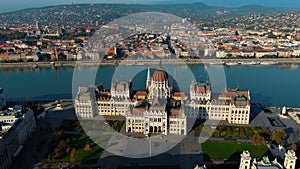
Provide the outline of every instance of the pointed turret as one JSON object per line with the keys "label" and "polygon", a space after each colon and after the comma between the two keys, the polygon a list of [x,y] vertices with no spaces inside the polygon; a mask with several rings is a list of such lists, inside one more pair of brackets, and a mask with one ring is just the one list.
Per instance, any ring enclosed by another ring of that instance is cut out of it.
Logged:
{"label": "pointed turret", "polygon": [[150,85],[151,81],[150,72],[150,67],[148,67],[147,78],[146,85],[146,89],[148,89]]}
{"label": "pointed turret", "polygon": [[39,30],[39,23],[37,19],[36,21],[36,25],[35,23],[36,30]]}

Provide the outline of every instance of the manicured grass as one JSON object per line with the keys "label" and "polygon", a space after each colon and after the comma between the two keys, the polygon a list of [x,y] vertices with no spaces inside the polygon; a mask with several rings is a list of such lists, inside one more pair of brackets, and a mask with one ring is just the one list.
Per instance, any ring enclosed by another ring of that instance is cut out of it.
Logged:
{"label": "manicured grass", "polygon": [[[98,143],[97,144],[93,142],[93,140],[88,136],[84,134],[85,135],[66,135],[63,137],[68,138],[72,141],[66,145],[71,148],[75,148],[77,152],[76,158],[78,163],[96,163],[100,156],[103,151],[103,148],[98,146],[98,144],[102,146],[106,145],[109,138],[108,136],[102,136],[98,138],[100,139],[94,140]],[[69,154],[65,154],[59,157],[57,157],[53,154],[50,155],[53,157],[51,161],[47,162],[54,163],[65,162],[69,163],[70,161],[70,152]],[[84,150],[85,144],[89,144],[92,149],[90,150]]]}
{"label": "manicured grass", "polygon": [[249,140],[253,139],[254,134],[257,133],[263,133],[265,132],[264,129],[257,127],[253,128],[241,126],[228,126],[220,125],[215,129],[211,128],[208,126],[203,126],[203,123],[195,128],[194,129],[194,133],[196,137],[200,136],[200,133],[203,132],[213,132],[212,136],[216,138],[222,138],[241,139],[245,139]]}
{"label": "manicured grass", "polygon": [[[106,146],[110,137],[102,135],[96,135],[92,136],[92,138],[85,134],[84,135],[83,129],[81,125],[85,126],[85,129],[91,129],[91,131],[102,131],[104,130],[99,130],[99,127],[104,127],[105,129],[104,131],[109,130],[113,131],[115,130],[120,131],[123,125],[124,125],[124,121],[109,121],[106,123],[102,121],[96,120],[83,120],[79,122],[78,120],[64,120],[61,125],[60,128],[61,131],[56,132],[53,139],[49,152],[45,159],[43,160],[43,164],[71,163],[71,157],[72,151],[76,150],[75,157],[76,158],[72,158],[72,163],[93,164],[97,162],[100,157],[104,147]],[[86,146],[90,146],[85,149]]]}
{"label": "manicured grass", "polygon": [[101,147],[97,146],[95,147],[91,150],[88,151],[81,149],[77,151],[77,160],[81,163],[85,164],[86,163],[96,163],[98,159],[99,159],[101,154],[103,150]]}
{"label": "manicured grass", "polygon": [[212,142],[206,142],[202,144],[202,148],[205,160],[209,161],[210,160],[226,160],[224,159],[231,160],[238,160],[240,159],[240,155],[244,150],[248,150],[251,154],[251,156],[256,158],[260,158],[266,154],[268,150],[267,146],[263,145],[242,144],[236,143],[230,143]]}

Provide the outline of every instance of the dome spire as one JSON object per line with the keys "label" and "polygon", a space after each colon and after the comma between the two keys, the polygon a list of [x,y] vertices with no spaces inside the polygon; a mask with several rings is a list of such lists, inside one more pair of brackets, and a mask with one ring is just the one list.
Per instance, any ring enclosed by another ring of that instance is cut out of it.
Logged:
{"label": "dome spire", "polygon": [[149,87],[151,82],[150,73],[150,67],[148,67],[147,77],[146,86],[147,90]]}

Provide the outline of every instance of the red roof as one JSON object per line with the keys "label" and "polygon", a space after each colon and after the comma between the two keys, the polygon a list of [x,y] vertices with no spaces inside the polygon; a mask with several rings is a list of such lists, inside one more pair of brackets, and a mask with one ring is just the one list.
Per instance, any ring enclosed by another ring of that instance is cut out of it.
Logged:
{"label": "red roof", "polygon": [[171,112],[171,116],[180,116],[185,112],[181,109],[172,109]]}
{"label": "red roof", "polygon": [[175,92],[174,95],[176,97],[185,97],[185,93],[183,92]]}
{"label": "red roof", "polygon": [[225,92],[226,96],[229,97],[234,97],[243,96],[247,98],[248,100],[249,98],[248,91],[235,91],[237,92],[233,91],[235,92],[230,91],[229,92]]}
{"label": "red roof", "polygon": [[106,55],[111,55],[115,54],[115,53],[114,49],[110,49],[106,51]]}
{"label": "red roof", "polygon": [[132,114],[137,115],[142,115],[145,111],[145,109],[144,108],[140,109],[135,108],[132,110]]}
{"label": "red roof", "polygon": [[205,87],[204,86],[201,86],[197,87],[197,93],[205,93]]}
{"label": "red roof", "polygon": [[149,51],[145,53],[146,56],[152,59],[154,59],[154,56],[152,52]]}
{"label": "red roof", "polygon": [[147,94],[147,92],[145,91],[137,91],[136,94],[138,96],[146,96]]}
{"label": "red roof", "polygon": [[233,49],[228,51],[231,53],[237,53],[241,52],[241,50],[237,49]]}
{"label": "red roof", "polygon": [[6,53],[1,53],[0,56],[1,57],[9,56],[11,54],[8,52],[4,52]]}
{"label": "red roof", "polygon": [[168,79],[167,73],[165,71],[161,70],[156,70],[153,75],[152,79],[154,80],[152,81],[161,82],[169,80]]}

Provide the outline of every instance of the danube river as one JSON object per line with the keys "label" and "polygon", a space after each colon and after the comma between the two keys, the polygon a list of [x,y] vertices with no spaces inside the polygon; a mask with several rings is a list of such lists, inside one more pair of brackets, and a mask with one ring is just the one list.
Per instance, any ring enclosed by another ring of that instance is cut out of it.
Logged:
{"label": "danube river", "polygon": [[[285,106],[300,107],[300,69],[298,64],[275,65],[227,66],[218,65],[217,68],[210,66],[205,66],[201,64],[196,65],[194,64],[187,67],[180,65],[168,65],[164,66],[168,73],[178,81],[184,82],[185,86],[181,83],[180,88],[184,91],[188,91],[191,79],[184,76],[190,76],[188,72],[192,72],[195,78],[204,82],[208,79],[215,82],[215,78],[225,77],[226,86],[233,88],[238,87],[244,90],[249,90],[251,93],[251,101],[260,103],[267,106]],[[96,84],[102,83],[105,88],[110,88],[111,81],[113,74],[120,82],[128,74],[135,74],[133,80],[133,89],[144,89],[147,75],[147,67],[143,66],[133,66],[129,69],[116,71],[116,67],[112,66],[102,66],[100,69],[83,67],[78,69],[76,74],[76,78],[73,79],[74,67],[52,67],[34,68],[0,68],[0,86],[4,88],[7,100],[18,99],[68,99],[72,98],[72,83],[76,82],[77,86],[91,83],[95,79]],[[216,69],[215,73],[207,73],[207,69]],[[174,80],[170,80],[171,85]],[[154,69],[150,70],[153,74]]]}

